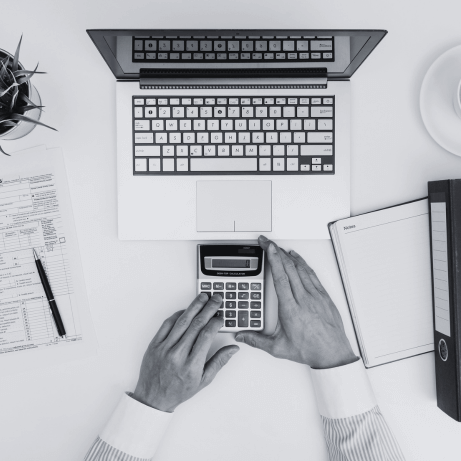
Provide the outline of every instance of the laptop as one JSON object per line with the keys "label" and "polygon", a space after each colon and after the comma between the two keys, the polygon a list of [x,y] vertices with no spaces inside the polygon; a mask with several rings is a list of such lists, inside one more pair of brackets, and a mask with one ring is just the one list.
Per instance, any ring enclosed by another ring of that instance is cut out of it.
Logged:
{"label": "laptop", "polygon": [[116,90],[118,195],[118,236],[125,240],[252,240],[262,233],[273,239],[329,239],[327,223],[350,216],[350,78],[386,34],[385,30],[240,30],[144,29],[140,30],[91,30],[87,31],[117,80]]}

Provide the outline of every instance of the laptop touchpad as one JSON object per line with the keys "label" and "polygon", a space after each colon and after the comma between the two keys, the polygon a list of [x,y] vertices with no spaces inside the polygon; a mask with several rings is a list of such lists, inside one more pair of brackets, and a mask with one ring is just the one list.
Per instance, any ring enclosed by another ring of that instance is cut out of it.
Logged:
{"label": "laptop touchpad", "polygon": [[271,181],[247,181],[243,180],[231,181],[197,181],[196,186],[197,193],[196,200],[196,205],[197,232],[267,232],[272,230],[272,200]]}

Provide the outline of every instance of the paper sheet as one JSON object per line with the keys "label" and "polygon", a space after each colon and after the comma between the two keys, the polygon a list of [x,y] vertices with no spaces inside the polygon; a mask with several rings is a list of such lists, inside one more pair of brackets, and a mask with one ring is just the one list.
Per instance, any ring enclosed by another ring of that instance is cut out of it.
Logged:
{"label": "paper sheet", "polygon": [[[41,148],[28,153],[18,153],[0,162],[0,368],[15,370],[17,363],[22,363],[34,349],[33,360],[41,362],[49,360],[60,361],[67,357],[85,355],[95,348],[95,340],[87,303],[76,238],[63,161],[59,150],[46,151]],[[59,336],[37,271],[33,255],[33,247],[38,252],[46,272],[67,333],[65,338]],[[85,346],[77,347],[76,343],[85,343]],[[50,356],[50,349],[56,349]]]}
{"label": "paper sheet", "polygon": [[366,361],[369,367],[433,350],[433,329],[428,204],[427,199],[339,221],[337,228],[347,276],[348,303],[352,304],[359,327],[359,336],[364,345]]}

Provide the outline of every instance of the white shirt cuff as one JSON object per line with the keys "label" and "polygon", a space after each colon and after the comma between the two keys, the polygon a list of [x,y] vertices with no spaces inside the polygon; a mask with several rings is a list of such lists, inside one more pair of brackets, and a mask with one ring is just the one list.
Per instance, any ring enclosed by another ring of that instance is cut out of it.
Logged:
{"label": "white shirt cuff", "polygon": [[375,397],[364,366],[362,360],[361,359],[350,364],[330,369],[311,369],[311,374],[319,411],[322,416],[335,419],[345,418],[367,412],[377,405]]}
{"label": "white shirt cuff", "polygon": [[124,394],[118,405],[100,436],[103,441],[115,448],[134,457],[149,459],[153,457],[163,435],[172,417],[172,413],[163,412],[150,407],[143,404],[130,397],[129,394]]}

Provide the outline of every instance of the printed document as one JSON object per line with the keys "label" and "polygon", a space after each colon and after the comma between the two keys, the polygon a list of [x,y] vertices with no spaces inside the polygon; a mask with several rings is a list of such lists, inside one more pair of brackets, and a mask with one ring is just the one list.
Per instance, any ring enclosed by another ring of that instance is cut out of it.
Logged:
{"label": "printed document", "polygon": [[[11,158],[2,159],[0,166],[0,369],[6,356],[6,368],[16,368],[17,359],[11,357],[18,356],[21,363],[31,350],[42,351],[39,356],[50,355],[43,350],[54,350],[51,360],[59,361],[66,357],[72,348],[77,348],[70,355],[79,356],[95,347],[94,334],[89,315],[74,226],[71,205],[68,194],[64,163],[60,151],[40,149],[29,153],[14,153]],[[33,249],[37,251],[48,277],[67,334],[64,338],[58,335],[54,321],[34,260]],[[87,341],[86,347],[76,346]],[[38,355],[34,352],[34,362]]]}

